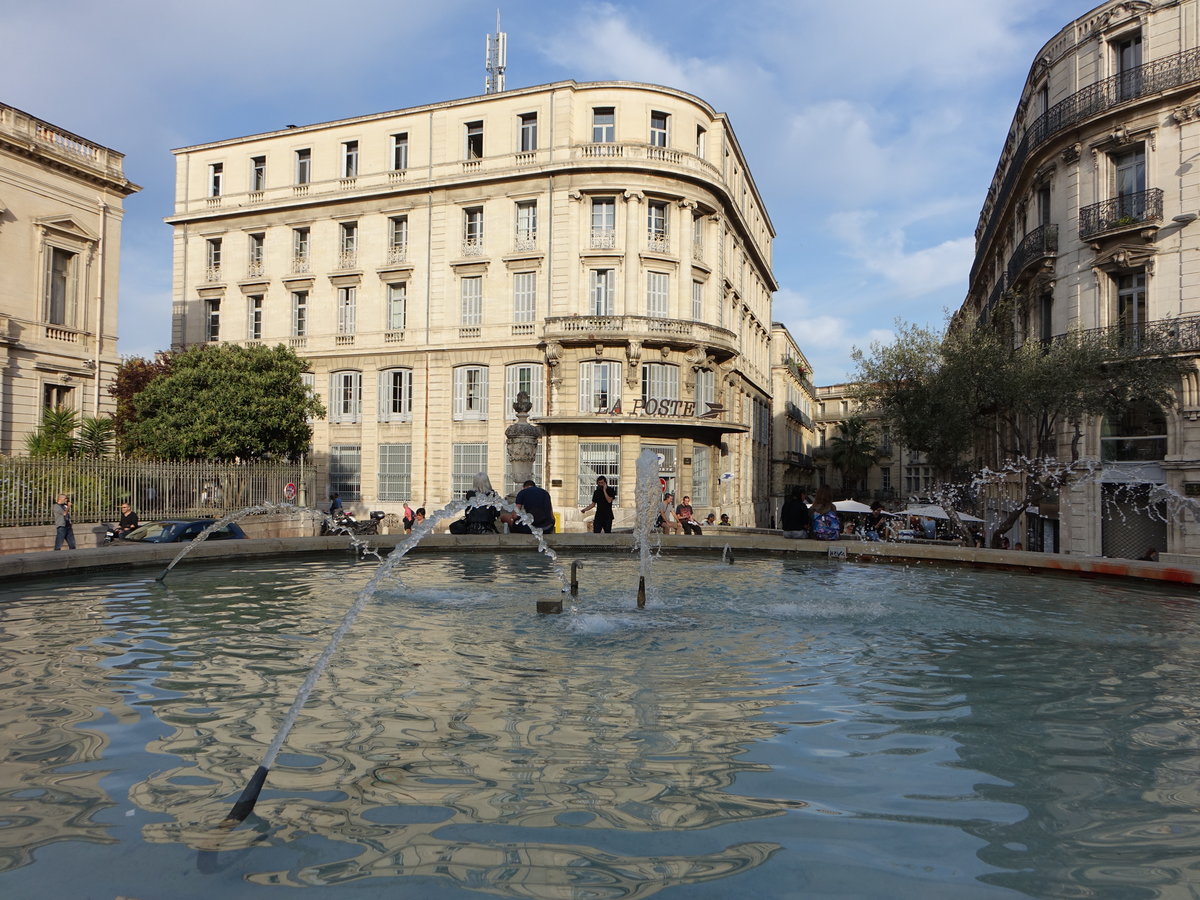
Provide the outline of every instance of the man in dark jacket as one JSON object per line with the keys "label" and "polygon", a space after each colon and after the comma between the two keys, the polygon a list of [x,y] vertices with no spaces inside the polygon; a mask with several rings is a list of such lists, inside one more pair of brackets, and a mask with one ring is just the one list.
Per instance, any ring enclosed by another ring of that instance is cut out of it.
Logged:
{"label": "man in dark jacket", "polygon": [[811,514],[809,508],[804,501],[802,492],[796,487],[782,506],[780,514],[781,526],[784,537],[794,539],[807,538],[811,525]]}

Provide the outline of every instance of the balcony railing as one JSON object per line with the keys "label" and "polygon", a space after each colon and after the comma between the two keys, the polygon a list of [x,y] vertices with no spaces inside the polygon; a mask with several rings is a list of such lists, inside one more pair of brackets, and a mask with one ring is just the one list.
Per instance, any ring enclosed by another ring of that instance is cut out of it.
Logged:
{"label": "balcony railing", "polygon": [[219,265],[209,265],[205,267],[203,279],[205,283],[216,283],[222,281],[222,267]]}
{"label": "balcony railing", "polygon": [[357,268],[357,255],[356,251],[342,251],[339,255],[337,264],[337,268],[341,270],[353,269]]}
{"label": "balcony railing", "polygon": [[311,268],[310,258],[306,255],[293,256],[291,267],[292,274],[305,274],[310,272]]}
{"label": "balcony railing", "polygon": [[609,228],[592,228],[590,236],[590,249],[615,249],[616,245],[616,234],[615,229]]}
{"label": "balcony railing", "polygon": [[670,241],[669,235],[664,232],[651,229],[647,235],[647,251],[668,254],[671,252]]}
{"label": "balcony railing", "polygon": [[484,250],[481,238],[468,238],[463,240],[461,248],[462,257],[476,257],[484,255]]}
{"label": "balcony railing", "polygon": [[1084,121],[1123,103],[1200,80],[1200,49],[1193,49],[1179,54],[1154,61],[1100,81],[1081,90],[1053,106],[1032,122],[1003,163],[1004,174],[996,191],[988,221],[977,244],[982,252],[975,258],[970,275],[970,284],[974,285],[987,256],[987,249],[1000,223],[998,212],[1004,209],[1030,152],[1054,136]]}
{"label": "balcony railing", "polygon": [[1086,238],[1110,231],[1161,221],[1163,213],[1163,192],[1160,188],[1125,195],[1081,208],[1079,231],[1081,238]]}
{"label": "balcony railing", "polygon": [[1007,281],[1011,285],[1030,264],[1056,255],[1058,251],[1058,226],[1054,224],[1046,224],[1035,229],[1025,236],[1014,252],[1007,265]]}
{"label": "balcony railing", "polygon": [[263,261],[251,261],[247,266],[246,276],[249,278],[259,278],[263,276],[265,271],[265,267]]}
{"label": "balcony railing", "polygon": [[407,259],[407,245],[395,245],[388,248],[386,262],[389,265],[406,263]]}
{"label": "balcony railing", "polygon": [[537,238],[535,232],[530,232],[523,234],[518,234],[514,240],[513,248],[514,252],[527,252],[537,250]]}
{"label": "balcony railing", "polygon": [[1200,315],[1157,320],[1140,323],[1123,323],[1056,336],[1055,342],[1077,339],[1105,340],[1116,348],[1150,354],[1195,353],[1200,352]]}
{"label": "balcony railing", "polygon": [[542,335],[548,339],[571,342],[591,343],[601,336],[624,338],[631,335],[641,335],[647,337],[676,339],[681,343],[699,343],[735,350],[736,336],[732,331],[705,323],[679,319],[663,319],[640,316],[569,316],[546,318]]}

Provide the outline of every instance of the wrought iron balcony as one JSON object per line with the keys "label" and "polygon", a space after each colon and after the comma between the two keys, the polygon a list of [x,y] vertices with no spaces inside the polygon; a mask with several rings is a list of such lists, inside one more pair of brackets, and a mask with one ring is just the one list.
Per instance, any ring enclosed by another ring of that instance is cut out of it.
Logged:
{"label": "wrought iron balcony", "polygon": [[1087,238],[1107,232],[1161,221],[1163,213],[1163,192],[1160,188],[1129,194],[1080,208],[1080,238]]}
{"label": "wrought iron balcony", "polygon": [[1058,226],[1054,224],[1046,224],[1035,229],[1025,236],[1014,252],[1008,263],[1006,271],[1008,284],[1012,285],[1031,264],[1056,256],[1058,249]]}
{"label": "wrought iron balcony", "polygon": [[1056,336],[1053,341],[1058,342],[1080,338],[1106,340],[1115,348],[1148,354],[1200,353],[1200,315],[1157,320],[1140,323],[1123,322],[1114,325]]}

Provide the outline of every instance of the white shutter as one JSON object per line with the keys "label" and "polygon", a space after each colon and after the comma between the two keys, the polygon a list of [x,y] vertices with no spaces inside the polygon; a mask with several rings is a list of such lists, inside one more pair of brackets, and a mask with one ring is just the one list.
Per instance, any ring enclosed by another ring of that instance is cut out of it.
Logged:
{"label": "white shutter", "polygon": [[592,374],[594,363],[581,363],[579,369],[579,411],[586,413],[594,412],[592,401]]}
{"label": "white shutter", "polygon": [[466,405],[466,367],[459,367],[454,370],[453,399],[453,418],[456,420],[461,420],[465,418]]}
{"label": "white shutter", "polygon": [[383,370],[378,373],[377,402],[377,414],[379,422],[386,422],[391,420],[391,403],[390,390],[392,374],[390,370]]}

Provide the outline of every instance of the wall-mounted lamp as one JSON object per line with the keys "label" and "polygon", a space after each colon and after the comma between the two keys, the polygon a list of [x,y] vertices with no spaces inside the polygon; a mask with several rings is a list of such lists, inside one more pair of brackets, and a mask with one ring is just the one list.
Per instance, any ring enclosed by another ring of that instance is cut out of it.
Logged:
{"label": "wall-mounted lamp", "polygon": [[1186,225],[1196,220],[1200,215],[1195,212],[1187,212],[1174,216],[1172,221],[1181,225]]}

